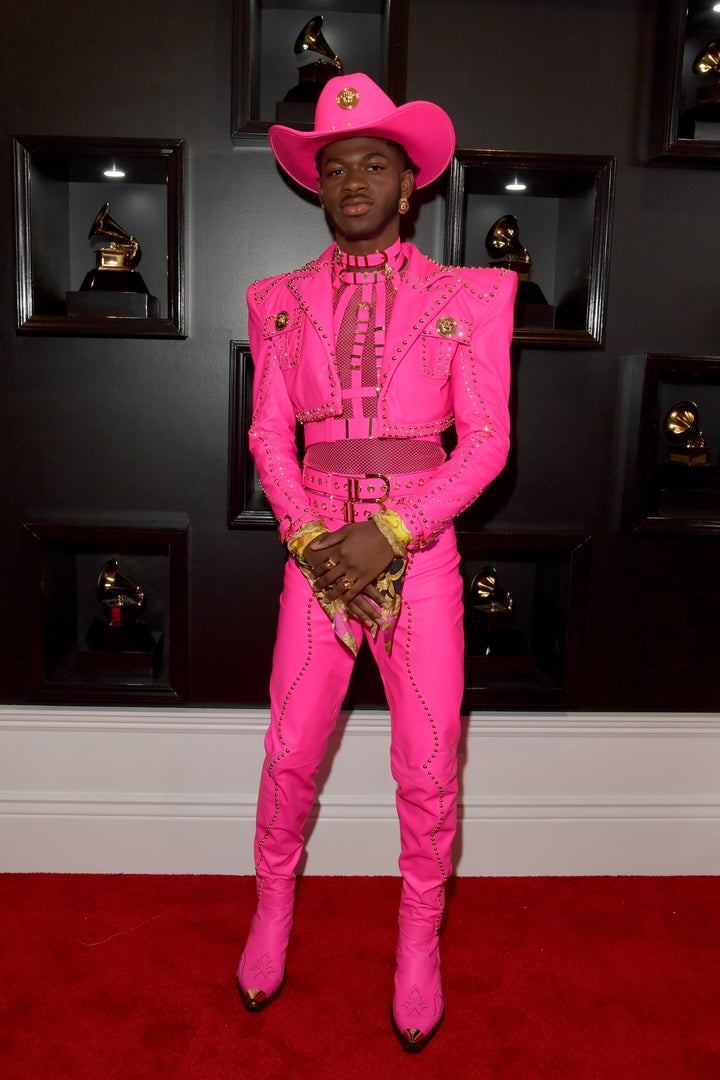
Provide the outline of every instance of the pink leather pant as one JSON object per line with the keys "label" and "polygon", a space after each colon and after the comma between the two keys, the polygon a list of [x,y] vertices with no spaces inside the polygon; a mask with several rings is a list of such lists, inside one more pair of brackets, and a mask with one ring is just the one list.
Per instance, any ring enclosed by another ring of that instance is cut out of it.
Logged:
{"label": "pink leather pant", "polygon": [[[396,799],[401,841],[400,868],[403,878],[403,910],[411,922],[437,927],[442,916],[444,883],[451,870],[451,846],[455,831],[457,783],[456,751],[460,730],[460,706],[463,689],[462,589],[454,531],[450,528],[428,547],[411,556],[403,587],[403,600],[390,658],[382,645],[365,636],[377,662],[387,696],[391,720],[391,770],[397,785]],[[303,848],[303,830],[315,798],[315,778],[340,709],[352,671],[354,656],[335,636],[330,623],[292,559],[287,561],[270,686],[271,721],[265,740],[266,755],[260,782],[255,849],[258,879],[291,879]]]}

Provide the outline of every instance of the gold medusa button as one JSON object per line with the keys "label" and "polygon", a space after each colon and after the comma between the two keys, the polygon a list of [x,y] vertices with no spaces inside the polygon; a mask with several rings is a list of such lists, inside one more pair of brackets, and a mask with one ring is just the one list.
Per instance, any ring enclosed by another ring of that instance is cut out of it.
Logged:
{"label": "gold medusa button", "polygon": [[276,330],[280,331],[286,328],[290,320],[290,317],[288,311],[280,311],[275,318],[275,326]]}
{"label": "gold medusa button", "polygon": [[453,337],[457,332],[457,324],[454,318],[448,316],[438,318],[436,325],[436,329],[439,334],[445,337]]}
{"label": "gold medusa button", "polygon": [[350,110],[356,107],[359,102],[360,98],[359,92],[355,88],[349,87],[344,87],[337,95],[336,100],[339,107],[343,109]]}

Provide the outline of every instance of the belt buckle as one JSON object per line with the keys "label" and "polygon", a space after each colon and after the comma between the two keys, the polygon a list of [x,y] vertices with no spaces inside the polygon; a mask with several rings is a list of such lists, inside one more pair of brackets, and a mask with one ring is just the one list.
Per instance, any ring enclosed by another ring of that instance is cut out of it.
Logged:
{"label": "belt buckle", "polygon": [[[384,500],[390,495],[391,483],[389,478],[382,474],[364,474],[364,477],[347,477],[347,496],[344,507],[344,519],[347,524],[355,521],[355,503],[376,503],[380,506],[381,510],[385,509]],[[374,479],[384,482],[385,489],[379,496],[370,498],[360,496],[360,481]]]}
{"label": "belt buckle", "polygon": [[366,479],[376,479],[381,481],[385,484],[385,489],[378,498],[367,499],[363,501],[370,501],[377,502],[383,511],[385,510],[384,501],[389,497],[391,489],[391,482],[389,478],[382,474],[366,474]]}

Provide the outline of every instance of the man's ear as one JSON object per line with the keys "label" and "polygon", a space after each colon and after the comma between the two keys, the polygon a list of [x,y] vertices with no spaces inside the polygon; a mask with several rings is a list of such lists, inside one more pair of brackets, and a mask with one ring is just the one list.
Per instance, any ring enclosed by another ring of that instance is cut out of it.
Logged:
{"label": "man's ear", "polygon": [[415,184],[414,183],[415,179],[413,171],[410,169],[405,169],[401,175],[401,191],[403,196],[409,197],[414,189]]}

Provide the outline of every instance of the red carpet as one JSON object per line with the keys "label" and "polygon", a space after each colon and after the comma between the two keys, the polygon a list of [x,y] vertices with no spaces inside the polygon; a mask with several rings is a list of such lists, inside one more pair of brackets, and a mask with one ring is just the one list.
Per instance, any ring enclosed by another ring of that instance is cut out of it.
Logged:
{"label": "red carpet", "polygon": [[435,1040],[419,1058],[404,1054],[391,1033],[388,1019],[399,881],[394,878],[306,878],[299,883],[297,914],[286,988],[269,1010],[254,1017],[244,1011],[234,988],[233,971],[254,905],[254,885],[249,877],[50,875],[0,874],[0,1074],[4,1080],[215,1080],[314,1078],[318,1080],[382,1080],[408,1077],[495,1080],[685,1080],[720,1078],[720,878],[460,878],[451,885],[442,949],[447,1016]]}

